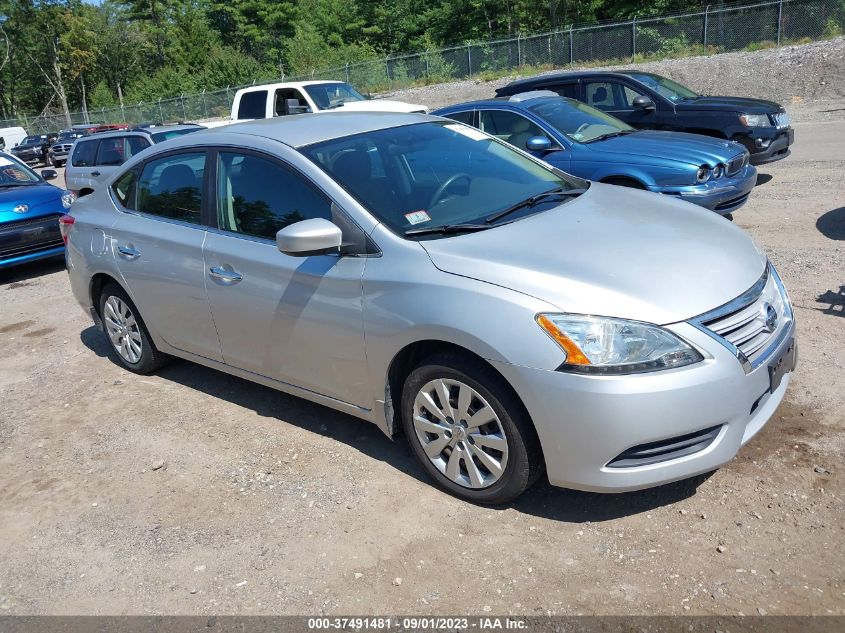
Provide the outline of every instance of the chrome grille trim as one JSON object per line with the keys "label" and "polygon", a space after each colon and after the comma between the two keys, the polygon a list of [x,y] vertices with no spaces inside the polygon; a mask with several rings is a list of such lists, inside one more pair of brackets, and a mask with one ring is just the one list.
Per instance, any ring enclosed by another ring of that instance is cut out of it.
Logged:
{"label": "chrome grille trim", "polygon": [[[690,320],[690,324],[713,338],[733,353],[741,364],[745,372],[749,373],[768,360],[771,355],[793,331],[794,318],[788,296],[778,275],[769,262],[761,278],[751,288],[735,299],[720,307]],[[766,302],[774,308],[778,316],[778,322],[774,331],[769,331],[759,317]]]}
{"label": "chrome grille trim", "polygon": [[772,117],[777,128],[785,128],[790,126],[791,121],[789,114],[785,112],[778,112],[773,114]]}
{"label": "chrome grille trim", "polygon": [[747,165],[750,156],[747,151],[742,154],[731,159],[726,165],[725,171],[726,175],[731,176],[737,173]]}

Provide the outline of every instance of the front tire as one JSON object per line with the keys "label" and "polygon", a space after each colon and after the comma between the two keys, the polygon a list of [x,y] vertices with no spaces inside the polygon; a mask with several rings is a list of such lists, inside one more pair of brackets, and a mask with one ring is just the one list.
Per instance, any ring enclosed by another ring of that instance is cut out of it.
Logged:
{"label": "front tire", "polygon": [[123,288],[113,282],[104,287],[100,296],[99,311],[105,331],[109,339],[112,355],[122,367],[135,373],[145,375],[154,372],[166,363],[170,357],[158,351],[136,307]]}
{"label": "front tire", "polygon": [[441,488],[462,499],[481,504],[503,504],[514,500],[535,482],[543,472],[544,465],[538,438],[527,412],[501,375],[484,362],[459,354],[447,353],[430,357],[410,373],[404,384],[401,403],[403,429],[413,452],[428,473]]}

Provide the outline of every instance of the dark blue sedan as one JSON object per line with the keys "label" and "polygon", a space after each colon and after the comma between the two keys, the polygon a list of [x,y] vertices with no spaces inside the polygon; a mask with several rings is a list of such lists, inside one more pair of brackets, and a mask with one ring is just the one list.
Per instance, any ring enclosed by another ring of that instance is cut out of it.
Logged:
{"label": "dark blue sedan", "polygon": [[[40,259],[62,255],[65,249],[59,227],[59,218],[67,213],[75,197],[71,192],[53,186],[23,163],[10,155],[0,151],[0,269]],[[57,172],[45,169],[44,174],[52,179]]]}
{"label": "dark blue sedan", "polygon": [[557,96],[549,91],[535,91],[502,98],[460,104],[441,109],[433,113],[476,127],[540,158],[563,171],[586,179],[648,190],[675,196],[726,216],[744,204],[756,182],[756,169],[749,164],[749,153],[741,144],[688,133],[661,131],[639,131],[611,116],[581,102]]}

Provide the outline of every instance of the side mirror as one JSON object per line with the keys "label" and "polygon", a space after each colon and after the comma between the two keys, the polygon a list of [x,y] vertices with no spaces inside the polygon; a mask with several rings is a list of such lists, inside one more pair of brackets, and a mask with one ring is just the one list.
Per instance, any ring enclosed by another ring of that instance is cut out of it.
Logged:
{"label": "side mirror", "polygon": [[57,171],[50,169],[46,169],[41,171],[41,175],[44,180],[52,180],[57,179],[58,175]]}
{"label": "side mirror", "polygon": [[284,106],[284,110],[286,114],[299,114],[303,113],[310,112],[310,108],[306,106],[300,105],[299,99],[285,99]]}
{"label": "side mirror", "polygon": [[632,103],[634,109],[644,110],[647,111],[651,110],[655,110],[655,105],[649,97],[642,95],[635,97]]}
{"label": "side mirror", "polygon": [[533,152],[546,152],[552,150],[552,142],[545,136],[540,135],[529,138],[526,142],[526,149]]}
{"label": "side mirror", "polygon": [[333,250],[339,249],[342,243],[342,232],[340,228],[328,220],[320,218],[314,218],[293,223],[278,231],[276,235],[277,247],[281,253],[293,256],[305,256],[323,254]]}

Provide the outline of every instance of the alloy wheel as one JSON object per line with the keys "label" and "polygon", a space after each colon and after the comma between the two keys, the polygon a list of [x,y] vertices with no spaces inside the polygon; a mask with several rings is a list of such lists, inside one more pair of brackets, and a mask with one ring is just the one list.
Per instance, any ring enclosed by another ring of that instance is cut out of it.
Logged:
{"label": "alloy wheel", "polygon": [[131,364],[137,364],[141,358],[143,343],[139,327],[135,317],[127,303],[116,296],[112,295],[105,301],[103,319],[110,340],[113,346],[122,359]]}
{"label": "alloy wheel", "polygon": [[508,444],[504,428],[496,413],[480,393],[465,383],[451,379],[435,379],[425,384],[416,395],[413,407],[413,424],[416,436],[429,460],[442,474],[455,483],[466,488],[479,489],[491,486],[502,477],[507,466]]}

